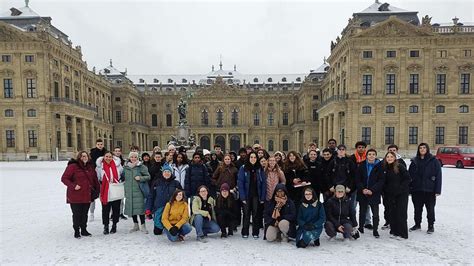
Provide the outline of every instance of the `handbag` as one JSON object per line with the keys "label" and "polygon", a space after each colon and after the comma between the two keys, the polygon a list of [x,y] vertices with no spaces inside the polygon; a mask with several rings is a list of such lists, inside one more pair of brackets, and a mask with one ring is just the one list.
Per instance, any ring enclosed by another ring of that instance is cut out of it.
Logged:
{"label": "handbag", "polygon": [[91,187],[91,202],[94,202],[99,196],[99,192],[93,187]]}
{"label": "handbag", "polygon": [[124,199],[125,196],[124,185],[123,183],[109,183],[108,198],[108,202],[117,201],[115,200],[120,200]]}

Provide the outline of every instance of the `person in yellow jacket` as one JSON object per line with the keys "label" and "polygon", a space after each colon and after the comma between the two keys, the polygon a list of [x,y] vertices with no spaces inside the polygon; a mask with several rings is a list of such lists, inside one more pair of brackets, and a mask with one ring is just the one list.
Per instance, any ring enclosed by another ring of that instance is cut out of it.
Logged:
{"label": "person in yellow jacket", "polygon": [[184,191],[178,189],[174,193],[170,200],[166,205],[163,211],[162,218],[162,223],[165,228],[165,232],[169,240],[173,242],[178,241],[184,241],[184,236],[188,234],[192,231],[192,228],[188,221],[189,221],[188,204],[184,199],[185,195]]}

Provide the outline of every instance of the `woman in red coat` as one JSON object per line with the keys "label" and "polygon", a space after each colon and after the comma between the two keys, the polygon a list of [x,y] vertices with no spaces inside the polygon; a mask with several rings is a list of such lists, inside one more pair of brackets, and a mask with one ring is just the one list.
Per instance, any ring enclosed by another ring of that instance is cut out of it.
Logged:
{"label": "woman in red coat", "polygon": [[82,236],[92,236],[86,229],[87,225],[87,216],[91,201],[98,197],[100,188],[95,170],[95,165],[89,160],[91,159],[88,153],[84,151],[78,152],[77,159],[72,159],[68,162],[68,166],[62,176],[61,180],[67,187],[67,202],[70,206],[73,214],[72,218],[73,218],[74,237],[79,238]]}

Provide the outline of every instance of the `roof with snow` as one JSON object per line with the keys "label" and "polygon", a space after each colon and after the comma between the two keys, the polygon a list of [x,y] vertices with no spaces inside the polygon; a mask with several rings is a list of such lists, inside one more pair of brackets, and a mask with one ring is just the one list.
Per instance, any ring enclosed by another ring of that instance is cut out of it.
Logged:
{"label": "roof with snow", "polygon": [[400,19],[419,26],[419,20],[417,15],[419,11],[410,11],[393,6],[386,2],[382,3],[377,0],[375,2],[365,9],[359,12],[353,14],[354,19],[356,17],[361,20],[361,25],[366,26],[371,26],[379,22],[383,21],[387,19],[392,15],[397,17]]}
{"label": "roof with snow", "polygon": [[42,17],[28,6],[26,6],[24,7],[18,8],[12,7],[9,12],[5,12],[1,14],[0,13],[0,18],[5,19],[3,18],[12,19],[20,19],[27,18]]}

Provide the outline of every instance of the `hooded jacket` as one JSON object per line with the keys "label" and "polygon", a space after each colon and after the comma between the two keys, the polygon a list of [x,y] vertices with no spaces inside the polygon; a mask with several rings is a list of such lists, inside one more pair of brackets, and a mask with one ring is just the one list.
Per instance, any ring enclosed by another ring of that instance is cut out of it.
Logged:
{"label": "hooded jacket", "polygon": [[421,156],[418,152],[416,157],[413,158],[409,167],[409,172],[411,179],[410,188],[410,192],[428,192],[437,194],[441,194],[442,182],[442,174],[441,165],[437,159],[430,152],[428,147],[427,153],[422,160]]}

